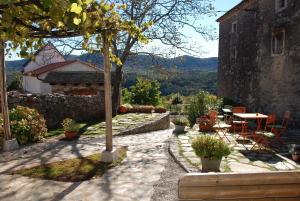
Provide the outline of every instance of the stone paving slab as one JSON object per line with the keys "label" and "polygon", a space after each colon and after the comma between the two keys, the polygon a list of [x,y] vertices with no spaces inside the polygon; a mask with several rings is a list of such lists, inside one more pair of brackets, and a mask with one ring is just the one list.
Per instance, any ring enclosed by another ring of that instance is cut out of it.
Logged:
{"label": "stone paving slab", "polygon": [[[109,170],[100,178],[93,179],[88,181],[71,183],[72,182],[60,182],[36,179],[14,175],[0,174],[0,200],[11,201],[21,200],[25,201],[46,200],[59,200],[82,201],[98,200],[117,201],[133,201],[137,200],[142,201],[146,201],[150,200],[153,190],[153,186],[160,178],[160,173],[163,171],[168,160],[168,155],[162,150],[166,140],[172,135],[172,129],[136,135],[114,137],[115,145],[127,145],[128,149],[127,156],[120,166]],[[26,159],[26,163],[20,159],[20,163],[29,164],[34,164],[34,159],[41,163],[45,162],[45,159],[54,155],[57,157],[70,156],[72,157],[71,150],[78,154],[88,154],[97,150],[101,150],[104,140],[103,138],[89,138],[84,139],[79,139],[76,143],[64,144],[58,143],[59,150],[53,151],[46,148],[39,159],[37,154],[32,160]],[[15,160],[5,162],[1,162],[1,170],[8,170],[12,165],[21,165]],[[33,149],[37,152],[38,148]],[[38,147],[43,148],[43,146]]]}
{"label": "stone paving slab", "polygon": [[[224,139],[233,149],[232,153],[226,158],[223,158],[220,168],[221,172],[266,172],[270,171],[291,170],[300,170],[300,165],[269,150],[249,150],[253,147],[253,142],[249,141],[248,144],[241,144],[236,141],[237,136],[227,133],[226,135],[230,141],[230,142]],[[201,161],[197,162],[197,157],[194,153],[191,147],[191,141],[196,137],[205,134],[198,131],[197,128],[191,128],[188,132],[184,134],[178,135],[177,140],[180,152],[180,158],[186,161],[182,164],[189,170],[197,170],[190,167],[192,166],[195,168],[201,168]],[[300,137],[299,132],[294,132],[290,135],[290,139],[286,136],[285,140],[288,142],[298,143],[300,141]],[[282,147],[274,150],[286,150],[288,145],[282,145]],[[217,135],[213,133],[209,133],[212,135]],[[279,146],[275,144],[274,144],[273,146]]]}

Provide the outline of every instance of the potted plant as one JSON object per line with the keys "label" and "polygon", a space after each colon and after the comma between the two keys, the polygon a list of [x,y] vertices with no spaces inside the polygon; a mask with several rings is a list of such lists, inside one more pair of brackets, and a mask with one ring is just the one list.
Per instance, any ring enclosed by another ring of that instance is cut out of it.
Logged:
{"label": "potted plant", "polygon": [[175,125],[175,129],[174,132],[177,133],[183,133],[185,129],[185,128],[189,123],[187,119],[183,117],[177,117],[172,121]]}
{"label": "potted plant", "polygon": [[292,156],[292,159],[295,161],[300,161],[300,145],[292,144],[291,146],[290,144],[290,148],[289,150]]}
{"label": "potted plant", "polygon": [[192,147],[194,150],[196,155],[201,158],[202,170],[202,172],[211,172],[209,171],[217,172],[219,171],[222,158],[229,155],[231,151],[229,147],[224,141],[217,138],[213,136],[207,135],[201,135],[203,136],[196,137],[192,142]]}
{"label": "potted plant", "polygon": [[70,140],[76,138],[78,134],[78,132],[80,128],[79,124],[76,123],[73,119],[67,118],[65,119],[64,119],[62,124],[65,136],[66,136],[66,138]]}

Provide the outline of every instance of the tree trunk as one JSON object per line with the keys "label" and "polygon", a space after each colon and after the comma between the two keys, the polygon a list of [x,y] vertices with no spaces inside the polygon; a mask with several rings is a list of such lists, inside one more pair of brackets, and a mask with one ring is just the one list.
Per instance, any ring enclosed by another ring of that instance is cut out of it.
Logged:
{"label": "tree trunk", "polygon": [[115,74],[114,79],[114,84],[113,91],[112,102],[113,106],[112,110],[113,116],[117,115],[119,107],[120,107],[121,97],[121,88],[123,77],[123,72],[122,67],[124,66],[116,66]]}
{"label": "tree trunk", "polygon": [[10,130],[10,125],[8,108],[7,99],[6,86],[6,82],[5,63],[4,42],[0,40],[0,89],[1,97],[0,102],[1,100],[1,106],[3,118],[3,122],[4,134],[5,140],[9,140],[12,138]]}
{"label": "tree trunk", "polygon": [[105,109],[106,129],[106,151],[112,151],[113,144],[112,139],[112,105],[111,86],[111,66],[109,56],[109,42],[106,33],[102,34],[103,43],[103,47],[104,67],[104,83],[105,103]]}

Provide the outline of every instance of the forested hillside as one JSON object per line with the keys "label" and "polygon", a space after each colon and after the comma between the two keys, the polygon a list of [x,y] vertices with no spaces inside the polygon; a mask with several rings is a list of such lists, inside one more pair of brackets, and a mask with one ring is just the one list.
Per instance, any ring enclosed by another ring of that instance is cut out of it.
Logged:
{"label": "forested hillside", "polygon": [[[179,92],[184,95],[190,95],[196,93],[199,89],[203,89],[213,93],[216,93],[217,71],[217,58],[199,58],[188,56],[183,56],[171,59],[168,59],[156,56],[142,55],[131,56],[125,64],[124,82],[123,86],[128,88],[134,84],[137,77],[139,76],[143,76],[149,79],[155,79],[159,81],[161,85],[161,90],[163,95]],[[79,56],[75,55],[70,55],[66,57],[69,60],[78,59],[84,61],[89,62],[101,67],[103,63],[103,59],[101,55],[88,54],[84,54]],[[26,61],[26,59],[21,60],[6,61],[8,80],[10,83],[11,79],[12,72],[17,71],[22,71],[23,65]]]}

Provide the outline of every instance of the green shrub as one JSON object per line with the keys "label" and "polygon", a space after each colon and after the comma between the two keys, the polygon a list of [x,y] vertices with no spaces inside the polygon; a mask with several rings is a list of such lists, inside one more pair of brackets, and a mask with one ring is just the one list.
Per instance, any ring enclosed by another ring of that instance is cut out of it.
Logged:
{"label": "green shrub", "polygon": [[183,99],[181,95],[179,93],[175,93],[177,94],[172,95],[171,100],[171,104],[174,105],[182,104],[183,103]]}
{"label": "green shrub", "polygon": [[10,123],[12,135],[16,138],[20,145],[21,144],[26,144],[30,142],[35,142],[40,140],[46,135],[47,131],[47,130],[44,117],[37,112],[37,110],[26,107],[20,106],[18,106],[9,111],[11,112],[9,114],[10,119]]}
{"label": "green shrub", "polygon": [[130,88],[131,98],[131,102],[132,104],[145,105],[151,105],[155,106],[159,105],[161,101],[161,98],[160,93],[161,95],[160,89],[160,85],[158,81],[154,80],[153,81],[140,77],[141,78],[137,78],[137,81],[135,85]]}
{"label": "green shrub", "polygon": [[187,118],[183,117],[177,117],[173,120],[172,121],[175,125],[182,126],[188,126],[189,122],[188,122]]}
{"label": "green shrub", "polygon": [[8,84],[7,90],[10,91],[17,90],[21,90],[23,89],[22,82],[22,76],[21,72],[14,72],[12,76],[13,76],[13,79],[9,85]]}
{"label": "green shrub", "polygon": [[78,132],[80,129],[80,125],[75,122],[75,120],[69,118],[65,118],[67,119],[64,119],[62,124],[63,128],[64,131],[71,132]]}
{"label": "green shrub", "polygon": [[219,111],[222,105],[222,98],[218,98],[217,96],[209,94],[208,92],[203,91],[199,91],[196,95],[192,97],[187,107],[187,111],[188,119],[190,123],[191,126],[195,124],[196,123],[196,119],[203,115],[207,114],[210,109],[212,110]]}
{"label": "green shrub", "polygon": [[127,103],[131,104],[129,103],[132,103],[132,95],[130,91],[126,88],[125,88],[123,89],[122,90],[122,102],[123,104]]}
{"label": "green shrub", "polygon": [[197,137],[192,141],[192,148],[194,149],[195,153],[198,157],[202,157],[214,160],[218,160],[222,159],[223,156],[227,156],[229,155],[231,151],[227,144],[224,141],[217,138],[213,136],[208,135],[205,135]]}

